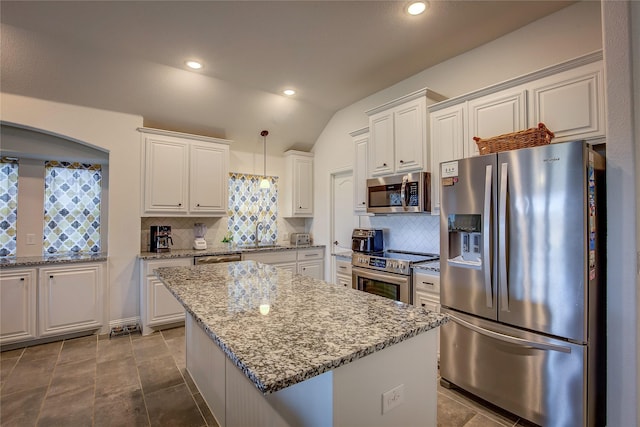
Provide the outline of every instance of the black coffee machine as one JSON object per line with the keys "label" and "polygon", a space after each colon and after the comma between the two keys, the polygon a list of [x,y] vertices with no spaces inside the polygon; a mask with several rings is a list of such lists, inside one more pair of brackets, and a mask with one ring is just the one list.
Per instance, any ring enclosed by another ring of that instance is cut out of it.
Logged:
{"label": "black coffee machine", "polygon": [[173,245],[171,234],[171,226],[150,226],[150,252],[166,252],[170,251],[170,245]]}
{"label": "black coffee machine", "polygon": [[384,251],[383,236],[383,230],[379,229],[354,229],[352,235],[352,249],[354,252],[367,253],[378,253]]}

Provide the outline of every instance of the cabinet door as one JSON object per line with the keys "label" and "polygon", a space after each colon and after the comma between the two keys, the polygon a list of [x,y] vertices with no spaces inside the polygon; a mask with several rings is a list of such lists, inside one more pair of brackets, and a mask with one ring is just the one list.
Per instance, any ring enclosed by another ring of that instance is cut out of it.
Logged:
{"label": "cabinet door", "polygon": [[431,163],[432,199],[432,214],[439,215],[441,190],[440,169],[440,163],[448,161],[463,158],[465,134],[465,127],[464,118],[465,104],[459,104],[441,110],[435,111],[430,114],[430,129]]}
{"label": "cabinet door", "polygon": [[368,176],[367,163],[367,152],[369,139],[368,135],[362,135],[354,139],[355,149],[354,176],[354,211],[358,213],[365,213],[367,205],[367,190],[366,181]]}
{"label": "cabinet door", "polygon": [[527,129],[527,91],[521,88],[516,88],[475,99],[468,102],[469,126],[467,144],[464,157],[479,156],[479,151],[473,137],[488,138]]}
{"label": "cabinet door", "polygon": [[313,160],[310,158],[293,158],[293,171],[294,175],[293,180],[293,210],[295,215],[313,215]]}
{"label": "cabinet door", "polygon": [[40,269],[39,280],[39,320],[40,336],[48,336],[93,329],[97,329],[102,326],[103,300],[102,290],[103,286],[103,267],[100,263],[92,265],[71,265],[63,267]]}
{"label": "cabinet door", "polygon": [[172,139],[165,139],[154,136],[147,136],[145,142],[145,156],[144,213],[187,213],[188,178],[188,144]]}
{"label": "cabinet door", "polygon": [[297,263],[293,262],[286,262],[288,263],[283,263],[273,264],[274,266],[288,271],[292,273],[296,273],[297,271]]}
{"label": "cabinet door", "polygon": [[347,275],[343,274],[336,274],[335,284],[340,285],[348,288],[352,288],[352,276]]}
{"label": "cabinet door", "polygon": [[162,282],[154,276],[151,276],[146,279],[147,294],[148,318],[146,324],[150,327],[177,322],[184,321],[185,315],[184,308],[170,292]]}
{"label": "cabinet door", "polygon": [[368,162],[369,172],[371,176],[380,176],[390,174],[394,172],[394,134],[393,111],[385,111],[371,116],[369,122],[370,133]]}
{"label": "cabinet door", "polygon": [[37,337],[36,319],[36,269],[30,269],[26,270],[0,270],[0,344],[5,344],[32,339]]}
{"label": "cabinet door", "polygon": [[324,264],[322,260],[315,260],[317,261],[312,261],[298,262],[298,273],[304,276],[311,277],[319,280],[323,280],[324,276],[323,271],[323,264]]}
{"label": "cabinet door", "polygon": [[532,82],[531,90],[532,95],[531,120],[532,124],[544,123],[556,136],[551,142],[561,142],[571,140],[600,138],[605,136],[605,115],[602,62],[597,62]]}
{"label": "cabinet door", "polygon": [[394,109],[394,132],[395,154],[395,172],[406,172],[420,170],[424,170],[424,155],[426,148],[426,98],[419,98]]}
{"label": "cabinet door", "polygon": [[226,215],[228,206],[228,163],[229,151],[227,146],[218,146],[210,144],[192,144],[190,150],[190,165],[189,208],[192,213],[205,214]]}

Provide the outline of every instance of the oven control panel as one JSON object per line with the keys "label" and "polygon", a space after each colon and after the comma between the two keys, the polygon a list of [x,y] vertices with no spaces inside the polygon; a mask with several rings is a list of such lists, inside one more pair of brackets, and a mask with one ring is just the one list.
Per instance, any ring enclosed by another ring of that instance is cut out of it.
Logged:
{"label": "oven control panel", "polygon": [[410,274],[410,263],[403,260],[400,260],[382,257],[372,256],[360,254],[353,255],[352,262],[353,265],[383,271],[406,275]]}

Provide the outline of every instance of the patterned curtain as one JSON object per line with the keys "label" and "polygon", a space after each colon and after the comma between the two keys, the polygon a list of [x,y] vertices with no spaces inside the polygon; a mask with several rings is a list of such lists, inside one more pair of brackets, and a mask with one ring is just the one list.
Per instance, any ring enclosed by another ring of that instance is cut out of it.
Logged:
{"label": "patterned curtain", "polygon": [[256,223],[262,222],[259,232],[260,242],[275,242],[277,238],[277,203],[278,199],[277,184],[277,177],[267,177],[271,185],[269,189],[260,189],[260,182],[263,176],[234,173],[230,173],[229,186],[228,230],[232,234],[234,243],[241,244],[256,244]]}
{"label": "patterned curtain", "polygon": [[100,215],[101,193],[101,166],[77,163],[49,161],[45,163],[45,204],[44,231],[44,249],[45,253],[70,252],[100,252]]}
{"label": "patterned curtain", "polygon": [[0,158],[0,256],[16,256],[17,212],[18,182],[18,163],[16,159]]}

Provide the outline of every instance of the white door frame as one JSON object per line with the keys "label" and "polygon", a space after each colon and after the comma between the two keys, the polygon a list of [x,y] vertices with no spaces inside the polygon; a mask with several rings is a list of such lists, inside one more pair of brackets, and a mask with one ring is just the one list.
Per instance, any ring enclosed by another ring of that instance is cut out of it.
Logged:
{"label": "white door frame", "polygon": [[330,277],[324,279],[328,282],[333,283],[333,279],[335,278],[336,262],[334,254],[335,222],[334,214],[335,192],[335,180],[337,175],[341,175],[350,172],[353,179],[353,165],[347,166],[335,169],[329,171],[330,189],[330,219],[329,228],[330,226],[329,235],[330,237],[329,242],[330,272],[329,270]]}

